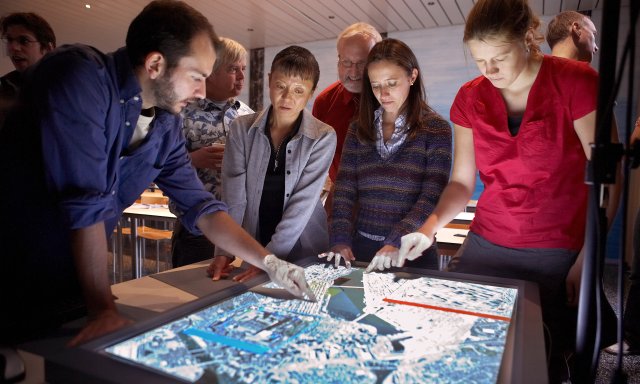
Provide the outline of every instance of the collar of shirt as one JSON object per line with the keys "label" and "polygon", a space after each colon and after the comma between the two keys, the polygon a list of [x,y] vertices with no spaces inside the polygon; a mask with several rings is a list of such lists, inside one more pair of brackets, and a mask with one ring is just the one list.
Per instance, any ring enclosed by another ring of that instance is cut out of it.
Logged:
{"label": "collar of shirt", "polygon": [[116,66],[120,95],[125,102],[137,96],[139,96],[142,90],[133,70],[133,68],[130,63],[126,48],[121,48],[112,54],[116,65]]}
{"label": "collar of shirt", "polygon": [[117,82],[118,95],[120,98],[120,102],[124,108],[123,110],[125,126],[121,128],[123,131],[123,138],[120,144],[120,152],[124,155],[129,153],[128,148],[133,136],[135,129],[137,120],[140,115],[142,107],[142,100],[140,95],[142,90],[131,64],[126,48],[121,48],[110,54],[115,65],[115,71]]}
{"label": "collar of shirt", "polygon": [[[291,138],[294,139],[299,135],[303,135],[313,140],[317,140],[323,136],[324,134],[320,127],[324,124],[316,124],[321,122],[314,118],[311,112],[306,108],[302,110],[302,118],[300,127],[296,129],[296,134]],[[268,121],[268,114],[273,105],[269,105],[261,111],[256,113],[255,119],[251,125],[250,129],[254,129],[258,130],[266,135],[265,131]]]}
{"label": "collar of shirt", "polygon": [[384,111],[383,107],[379,107],[374,113],[374,127],[376,131],[376,148],[381,157],[386,160],[398,150],[401,145],[405,142],[409,128],[409,127],[406,123],[406,114],[400,114],[396,119],[394,123],[394,130],[389,140],[385,144],[384,140],[382,124],[382,116]]}

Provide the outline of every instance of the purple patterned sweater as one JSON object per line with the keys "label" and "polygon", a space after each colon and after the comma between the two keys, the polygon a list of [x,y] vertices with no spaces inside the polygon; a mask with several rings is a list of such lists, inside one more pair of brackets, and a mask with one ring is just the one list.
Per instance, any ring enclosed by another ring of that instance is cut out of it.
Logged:
{"label": "purple patterned sweater", "polygon": [[334,193],[330,231],[331,246],[342,244],[351,246],[354,233],[358,230],[371,234],[385,237],[384,244],[399,247],[401,237],[418,229],[432,212],[441,194],[449,179],[451,167],[452,137],[450,124],[434,112],[426,117],[426,125],[419,129],[414,139],[407,138],[398,151],[384,161],[377,152],[375,143],[363,143],[356,138],[356,122],[350,125],[344,145]]}

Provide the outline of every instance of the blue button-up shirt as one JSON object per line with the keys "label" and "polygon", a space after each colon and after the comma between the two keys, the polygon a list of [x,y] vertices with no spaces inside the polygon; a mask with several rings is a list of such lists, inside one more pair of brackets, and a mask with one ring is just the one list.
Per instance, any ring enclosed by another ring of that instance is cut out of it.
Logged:
{"label": "blue button-up shirt", "polygon": [[70,258],[69,230],[87,227],[103,221],[109,237],[123,210],[130,205],[151,182],[155,182],[175,203],[182,221],[190,232],[201,233],[194,225],[201,215],[227,209],[225,205],[205,190],[192,167],[181,131],[182,123],[181,117],[158,109],[147,136],[133,151],[127,149],[142,108],[141,89],[124,48],[107,55],[85,45],[66,45],[48,55],[28,71],[18,107],[8,118],[0,139],[0,174],[3,178],[0,188],[0,208],[5,209],[0,221],[11,230],[0,237],[0,244],[8,257],[22,261],[34,258],[29,264],[38,270],[50,268],[47,278],[59,273],[59,279],[63,278],[61,258]]}
{"label": "blue button-up shirt", "polygon": [[[127,150],[142,108],[141,89],[124,48],[109,55],[83,45],[61,47],[42,58],[37,64],[28,69],[16,108],[8,115],[0,135],[0,224],[4,230],[0,232],[0,306],[6,313],[21,314],[29,313],[38,319],[39,324],[65,320],[49,314],[65,312],[66,299],[79,295],[78,279],[71,249],[70,231],[104,221],[107,236],[111,236],[117,219],[151,182],[155,182],[175,203],[185,227],[192,232],[199,233],[195,225],[200,215],[226,209],[225,205],[205,190],[190,162],[181,130],[182,124],[180,116],[157,109],[148,134],[134,150]],[[37,292],[27,298],[10,292]],[[92,260],[99,264],[108,260]]]}
{"label": "blue button-up shirt", "polygon": [[51,78],[47,87],[38,88],[41,96],[53,101],[42,118],[42,143],[55,142],[55,147],[43,145],[43,152],[50,188],[61,194],[60,204],[72,228],[81,228],[100,221],[107,221],[109,234],[123,210],[130,205],[151,182],[155,182],[175,203],[185,226],[193,233],[199,233],[194,224],[201,214],[225,209],[223,204],[215,200],[204,190],[191,165],[181,133],[181,117],[158,109],[147,136],[134,151],[127,150],[142,108],[141,89],[132,69],[125,48],[107,56],[85,46],[64,47],[55,60],[50,58],[48,66],[41,67],[36,84]]}

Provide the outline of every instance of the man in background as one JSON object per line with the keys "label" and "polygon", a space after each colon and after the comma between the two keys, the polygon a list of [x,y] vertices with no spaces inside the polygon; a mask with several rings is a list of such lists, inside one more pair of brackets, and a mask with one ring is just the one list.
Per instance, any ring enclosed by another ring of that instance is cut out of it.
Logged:
{"label": "man in background", "polygon": [[554,17],[549,23],[547,31],[547,41],[552,51],[552,56],[564,57],[569,59],[591,63],[593,56],[598,50],[595,37],[597,33],[596,27],[589,17],[574,11],[564,11]]}
{"label": "man in background", "polygon": [[[587,63],[591,63],[594,55],[598,50],[595,38],[597,34],[597,30],[591,19],[580,13],[573,11],[564,11],[554,17],[549,23],[547,31],[547,42],[552,50],[551,55],[568,59]],[[620,170],[618,171],[619,179],[615,186],[607,188],[608,199],[607,212],[610,226],[616,216],[621,189],[621,180],[622,174]],[[616,119],[614,115],[611,129],[612,141],[618,142],[618,131]]]}
{"label": "man in background", "polygon": [[6,49],[6,53],[16,69],[0,77],[0,130],[2,126],[5,116],[16,100],[23,80],[23,72],[38,61],[46,54],[56,48],[56,38],[52,28],[44,18],[34,13],[12,13],[0,18],[0,25],[1,37]]}
{"label": "man in background", "polygon": [[[239,43],[231,39],[222,37],[216,52],[217,57],[212,74],[206,79],[206,98],[190,103],[182,113],[184,118],[183,133],[185,137],[187,150],[190,154],[191,161],[207,191],[211,192],[217,200],[221,200],[221,167],[224,150],[224,146],[229,129],[229,124],[237,117],[255,112],[238,99],[244,85],[247,56],[247,50]],[[193,235],[177,221],[172,240],[172,260],[173,268],[213,258],[214,254],[214,245],[203,235]],[[170,204],[171,211],[175,213],[174,205]]]}
{"label": "man in background", "polygon": [[[337,142],[335,154],[329,170],[329,176],[332,182],[335,182],[337,175],[344,142],[349,125],[358,108],[362,84],[362,77],[368,53],[376,43],[382,40],[380,33],[372,26],[366,23],[360,22],[348,26],[337,38],[338,68],[338,80],[329,86],[318,95],[314,102],[312,113],[315,117],[334,128],[337,136]],[[325,207],[326,211],[330,214],[333,188],[331,188]]]}
{"label": "man in background", "polygon": [[[591,64],[594,54],[599,50],[596,41],[597,30],[591,19],[580,13],[573,11],[564,11],[555,16],[549,23],[547,31],[547,42],[552,50],[551,55]],[[618,175],[617,181],[614,185],[610,185],[605,188],[605,196],[607,204],[606,212],[609,228],[613,222],[618,208],[622,184],[622,175],[620,166],[617,171]],[[604,346],[615,340],[615,331],[616,317],[614,312],[602,291],[600,291],[601,299],[605,304],[602,312],[603,322],[603,333],[602,342]],[[611,141],[618,142],[618,130],[616,121],[614,116],[611,129]],[[575,297],[577,298],[577,291]]]}

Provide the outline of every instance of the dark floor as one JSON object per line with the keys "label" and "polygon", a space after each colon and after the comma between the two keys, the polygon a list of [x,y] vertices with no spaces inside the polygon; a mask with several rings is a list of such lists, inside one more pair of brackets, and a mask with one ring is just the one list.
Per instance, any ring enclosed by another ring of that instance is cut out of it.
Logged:
{"label": "dark floor", "polygon": [[[617,356],[602,352],[600,355],[598,370],[596,378],[596,383],[614,383],[614,381],[617,365]],[[604,272],[604,287],[605,293],[615,311],[619,316],[617,308],[618,303],[617,296],[617,265],[613,264],[606,264]],[[628,383],[633,383],[640,384],[640,356],[624,356],[622,370],[627,376]]]}

